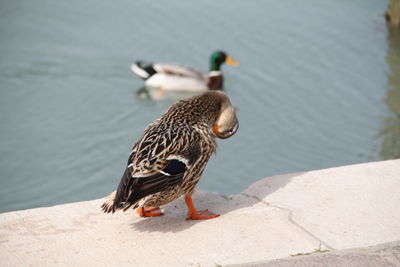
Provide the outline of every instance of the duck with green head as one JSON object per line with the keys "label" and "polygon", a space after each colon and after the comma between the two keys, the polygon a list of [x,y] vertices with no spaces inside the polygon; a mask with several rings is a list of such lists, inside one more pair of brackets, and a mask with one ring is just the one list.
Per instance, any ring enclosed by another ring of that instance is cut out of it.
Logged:
{"label": "duck with green head", "polygon": [[221,65],[224,63],[234,66],[239,66],[239,62],[234,60],[223,51],[216,51],[211,54],[210,61],[210,70],[208,74],[204,74],[197,70],[183,65],[175,64],[153,63],[146,63],[142,61],[138,61],[131,66],[132,71],[141,78],[145,80],[145,87],[156,88],[167,91],[196,91],[217,90],[223,88],[223,76],[221,70]]}

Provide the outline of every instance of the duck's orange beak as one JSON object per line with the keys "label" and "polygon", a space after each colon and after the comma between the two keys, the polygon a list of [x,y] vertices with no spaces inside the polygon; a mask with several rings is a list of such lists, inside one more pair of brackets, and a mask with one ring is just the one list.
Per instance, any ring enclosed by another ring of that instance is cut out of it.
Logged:
{"label": "duck's orange beak", "polygon": [[236,129],[233,133],[225,134],[221,133],[219,130],[219,128],[217,124],[216,123],[213,127],[213,131],[216,136],[222,139],[225,139],[233,135],[236,131]]}
{"label": "duck's orange beak", "polygon": [[217,124],[216,123],[213,127],[213,130],[214,134],[218,136],[219,137],[223,137],[219,131]]}
{"label": "duck's orange beak", "polygon": [[237,61],[233,59],[229,56],[227,56],[225,60],[225,63],[232,66],[240,66],[240,63]]}

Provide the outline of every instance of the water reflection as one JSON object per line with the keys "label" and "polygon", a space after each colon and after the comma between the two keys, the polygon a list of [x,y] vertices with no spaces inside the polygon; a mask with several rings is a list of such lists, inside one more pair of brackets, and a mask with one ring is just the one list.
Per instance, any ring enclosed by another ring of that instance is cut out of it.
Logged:
{"label": "water reflection", "polygon": [[378,135],[382,140],[380,155],[380,158],[385,160],[388,159],[400,158],[400,28],[389,28],[388,41],[388,52],[386,59],[390,69],[388,75],[388,86],[386,96],[384,102],[392,113],[390,117],[385,118]]}
{"label": "water reflection", "polygon": [[148,99],[156,101],[169,100],[176,101],[187,98],[193,96],[201,94],[202,92],[179,91],[173,91],[161,90],[157,88],[153,88],[144,86],[137,90],[136,93],[137,96],[142,99]]}
{"label": "water reflection", "polygon": [[150,94],[148,90],[145,86],[140,88],[136,91],[136,95],[138,98],[145,99],[151,99],[151,98]]}

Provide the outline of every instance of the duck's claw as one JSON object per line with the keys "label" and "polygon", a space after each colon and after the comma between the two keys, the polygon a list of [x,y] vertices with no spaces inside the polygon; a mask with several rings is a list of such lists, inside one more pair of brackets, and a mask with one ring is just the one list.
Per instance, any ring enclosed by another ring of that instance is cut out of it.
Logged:
{"label": "duck's claw", "polygon": [[136,211],[139,216],[144,217],[155,217],[164,215],[159,207],[141,207],[143,208],[138,208]]}
{"label": "duck's claw", "polygon": [[192,198],[190,197],[185,197],[185,201],[187,205],[189,210],[188,215],[186,218],[188,220],[200,220],[216,218],[216,217],[220,216],[219,214],[215,214],[207,210],[197,211],[196,210],[192,202]]}
{"label": "duck's claw", "polygon": [[205,210],[199,211],[195,213],[190,214],[190,212],[186,218],[188,220],[200,220],[216,218],[216,217],[220,216],[219,214],[215,214],[211,212],[210,213],[207,209]]}

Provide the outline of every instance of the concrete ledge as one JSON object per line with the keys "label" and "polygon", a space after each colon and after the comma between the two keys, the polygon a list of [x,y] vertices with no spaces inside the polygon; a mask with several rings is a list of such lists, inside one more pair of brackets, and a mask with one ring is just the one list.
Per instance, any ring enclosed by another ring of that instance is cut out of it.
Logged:
{"label": "concrete ledge", "polygon": [[240,264],[228,265],[225,267],[290,267],[294,266],[299,267],[327,267],[325,266],[334,267],[347,267],[351,266],[358,267],[356,266],[369,267],[390,267],[388,266],[396,267],[400,267],[400,242],[391,242],[369,247],[353,249],[349,249],[329,252],[317,251],[310,253],[301,253],[287,258],[269,261]]}
{"label": "concrete ledge", "polygon": [[2,266],[92,266],[213,266],[270,260],[319,251],[328,251],[370,246],[400,240],[400,160],[391,160],[301,173],[268,177],[254,184],[240,194],[229,196],[208,192],[198,192],[193,199],[199,208],[207,208],[222,215],[218,219],[203,221],[185,221],[186,207],[181,199],[164,207],[165,216],[157,218],[139,218],[134,212],[104,214],[99,210],[103,199],[0,214],[0,262]]}

